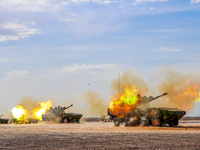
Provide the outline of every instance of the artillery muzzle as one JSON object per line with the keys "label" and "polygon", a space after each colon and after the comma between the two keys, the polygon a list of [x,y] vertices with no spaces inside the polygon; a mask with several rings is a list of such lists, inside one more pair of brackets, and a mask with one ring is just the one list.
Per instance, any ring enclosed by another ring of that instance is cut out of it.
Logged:
{"label": "artillery muzzle", "polygon": [[161,94],[164,96],[168,94],[166,91],[165,93]]}

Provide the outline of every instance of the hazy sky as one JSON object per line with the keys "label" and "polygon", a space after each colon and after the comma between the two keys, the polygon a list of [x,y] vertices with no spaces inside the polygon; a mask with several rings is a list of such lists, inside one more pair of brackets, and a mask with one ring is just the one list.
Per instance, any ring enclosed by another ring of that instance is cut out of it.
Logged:
{"label": "hazy sky", "polygon": [[[79,96],[85,91],[89,89],[93,89],[106,101],[110,98],[110,84],[118,75],[118,71],[122,72],[128,69],[132,68],[146,79],[164,64],[172,66],[185,73],[200,74],[200,0],[104,0],[4,0],[0,0],[0,106],[0,114],[10,111],[11,108],[18,104],[23,96],[33,96],[37,98],[41,98],[54,100],[55,105],[69,105],[73,103],[77,104],[82,103]],[[198,102],[192,115],[200,116],[200,105]]]}

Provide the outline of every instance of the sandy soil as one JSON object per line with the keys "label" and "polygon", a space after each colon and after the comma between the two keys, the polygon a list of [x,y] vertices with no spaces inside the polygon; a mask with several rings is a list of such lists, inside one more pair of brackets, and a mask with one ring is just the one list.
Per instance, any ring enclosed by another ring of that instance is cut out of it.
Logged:
{"label": "sandy soil", "polygon": [[125,126],[118,127],[114,127],[113,123],[102,123],[96,122],[90,123],[86,123],[74,124],[30,124],[26,125],[2,124],[0,126],[0,149],[170,149],[200,149],[200,125],[181,125],[175,128],[175,127],[123,127]]}

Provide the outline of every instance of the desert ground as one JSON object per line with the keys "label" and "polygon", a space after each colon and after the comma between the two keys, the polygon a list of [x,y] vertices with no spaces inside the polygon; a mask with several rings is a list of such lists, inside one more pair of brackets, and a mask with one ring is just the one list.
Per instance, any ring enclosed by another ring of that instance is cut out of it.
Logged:
{"label": "desert ground", "polygon": [[179,127],[154,127],[150,126],[146,127],[124,127],[126,126],[114,127],[112,122],[107,123],[95,122],[82,122],[79,124],[47,124],[43,123],[35,124],[21,124],[17,125],[13,124],[0,124],[0,149],[114,149],[170,149],[168,150],[177,149],[200,149],[200,126],[197,122],[196,125],[189,125],[190,123],[186,122],[180,123]]}

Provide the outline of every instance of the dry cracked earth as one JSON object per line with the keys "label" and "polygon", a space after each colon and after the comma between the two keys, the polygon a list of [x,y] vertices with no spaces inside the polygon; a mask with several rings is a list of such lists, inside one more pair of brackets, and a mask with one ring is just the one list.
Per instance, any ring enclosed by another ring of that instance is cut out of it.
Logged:
{"label": "dry cracked earth", "polygon": [[113,123],[85,122],[86,123],[74,124],[27,124],[18,125],[10,124],[0,124],[0,149],[54,149],[114,149],[149,149],[167,149],[171,150],[176,149],[200,149],[200,125],[180,125],[177,127],[123,127],[125,126],[118,127],[114,127]]}

